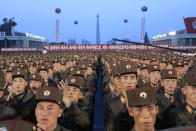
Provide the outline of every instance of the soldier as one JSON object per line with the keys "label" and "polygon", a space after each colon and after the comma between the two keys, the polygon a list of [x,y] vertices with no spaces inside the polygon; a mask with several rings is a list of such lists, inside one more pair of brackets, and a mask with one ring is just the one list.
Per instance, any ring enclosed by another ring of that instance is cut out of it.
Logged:
{"label": "soldier", "polygon": [[27,90],[26,89],[27,84],[28,84],[27,80],[26,75],[23,71],[19,70],[15,70],[12,76],[13,82],[13,84],[9,86],[8,87],[9,95],[4,96],[3,100],[1,101],[0,112],[0,120],[3,120],[16,118],[20,118],[23,116],[27,115],[29,113],[24,113],[24,112],[31,104],[35,97],[35,93],[34,95],[31,91]]}
{"label": "soldier", "polygon": [[196,73],[190,72],[186,74],[183,79],[183,85],[182,90],[183,92],[186,96],[186,102],[183,104],[171,110],[168,115],[169,119],[170,126],[174,127],[179,126],[195,126],[196,124]]}
{"label": "soldier", "polygon": [[135,122],[135,124],[132,130],[133,131],[153,131],[155,130],[154,126],[156,121],[156,116],[158,113],[158,107],[156,104],[156,88],[150,87],[140,87],[142,88],[138,88],[130,90],[126,92],[128,101],[128,105],[127,103],[129,115],[133,117]]}
{"label": "soldier", "polygon": [[67,129],[65,129],[57,124],[57,119],[62,116],[63,111],[62,107],[63,101],[62,103],[63,98],[63,94],[62,94],[61,90],[60,90],[56,87],[41,87],[36,90],[36,103],[35,114],[37,122],[37,125],[38,131],[67,131]]}
{"label": "soldier", "polygon": [[140,77],[138,81],[138,85],[141,87],[142,86],[149,86],[150,83],[149,78],[149,65],[145,64],[141,64],[140,67]]}
{"label": "soldier", "polygon": [[36,89],[40,88],[42,83],[41,82],[41,76],[38,74],[30,74],[29,78],[29,82],[30,88],[33,92],[34,93],[36,93]]}
{"label": "soldier", "polygon": [[153,87],[159,87],[160,85],[160,81],[161,77],[160,72],[160,66],[155,64],[156,65],[150,65],[150,71],[149,75],[150,81],[150,85]]}
{"label": "soldier", "polygon": [[158,117],[157,121],[158,125],[157,123],[158,128],[163,129],[161,128],[166,128],[168,127],[167,122],[167,118],[165,118],[166,115],[171,108],[173,108],[179,104],[181,103],[177,103],[177,98],[174,97],[174,94],[177,88],[177,83],[178,81],[177,76],[177,72],[175,70],[169,69],[164,69],[166,70],[162,70],[161,75],[161,87],[157,89],[157,102],[159,109]]}
{"label": "soldier", "polygon": [[86,131],[90,130],[90,128],[91,120],[90,120],[92,113],[92,107],[91,109],[88,105],[89,102],[84,97],[82,89],[84,86],[84,81],[81,77],[77,76],[71,76],[66,79],[66,82],[62,81],[61,80],[59,88],[63,91],[63,101],[66,107],[63,113],[63,117],[60,120],[60,122],[62,126],[72,130],[81,131]]}
{"label": "soldier", "polygon": [[104,104],[105,125],[106,130],[110,131],[115,130],[128,130],[132,128],[131,126],[133,125],[133,120],[128,114],[127,108],[126,107],[126,103],[125,98],[126,100],[126,94],[125,92],[126,90],[135,89],[137,84],[137,64],[133,62],[134,63],[130,63],[126,62],[128,63],[122,63],[118,70],[119,70],[119,87],[117,87],[119,92],[117,93],[115,97],[112,97],[105,99]]}
{"label": "soldier", "polygon": [[55,82],[51,79],[49,79],[48,70],[48,66],[46,65],[40,65],[38,69],[39,71],[39,75],[41,76],[42,80],[42,86],[53,86],[57,87],[57,83]]}
{"label": "soldier", "polygon": [[30,74],[34,74],[37,73],[37,64],[34,62],[30,62],[29,65],[28,70]]}

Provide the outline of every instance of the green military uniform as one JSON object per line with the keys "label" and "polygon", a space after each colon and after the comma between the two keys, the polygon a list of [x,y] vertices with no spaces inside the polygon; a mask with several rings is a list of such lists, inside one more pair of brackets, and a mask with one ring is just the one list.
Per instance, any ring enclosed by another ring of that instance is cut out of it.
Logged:
{"label": "green military uniform", "polygon": [[[175,108],[170,111],[168,116],[169,118],[169,122],[170,126],[174,127],[179,126],[195,126],[196,124],[196,107],[193,107],[188,103],[187,102]],[[183,87],[188,86],[193,86],[193,88],[196,88],[196,73],[190,72],[188,73],[183,77],[182,82],[183,80],[182,84],[183,82]]]}
{"label": "green military uniform", "polygon": [[[31,112],[33,103],[35,96],[32,91],[28,90],[25,90],[25,91],[17,95],[13,94],[12,98],[8,101],[7,102],[7,97],[9,96],[4,96],[0,102],[0,120],[14,119],[17,118],[21,119],[24,116],[28,115],[29,112]],[[26,73],[20,70],[15,70],[12,76],[12,80],[13,79],[20,77],[18,78],[24,78],[22,79],[27,80]]]}
{"label": "green military uniform", "polygon": [[[89,104],[89,100],[84,97],[84,98],[78,100],[78,103],[75,103],[71,102],[69,108],[65,108],[63,112],[63,118],[62,116],[59,120],[59,124],[64,127],[72,130],[81,131],[87,131],[91,130],[90,124],[92,124],[91,122],[92,112],[92,108]],[[70,76],[66,78],[66,79],[68,86],[73,86],[80,89],[82,92],[83,94],[84,83],[85,85],[84,80],[82,77],[76,76]]]}
{"label": "green military uniform", "polygon": [[[130,129],[133,127],[134,121],[133,123],[133,118],[129,116],[128,111],[126,107],[126,104],[123,104],[120,99],[121,99],[122,95],[118,95],[113,97],[110,93],[107,94],[109,95],[104,97],[106,97],[104,101],[104,105],[105,125],[106,130],[111,131],[109,130],[114,130],[118,131],[123,130],[125,131]],[[134,62],[122,62],[124,63],[120,63],[122,64],[118,66],[118,70],[119,76],[120,76],[127,74],[136,74],[137,76],[137,64]]]}
{"label": "green military uniform", "polygon": [[[150,83],[149,78],[144,78],[140,77],[138,80],[138,85],[139,87],[150,86]],[[140,67],[141,70],[145,69],[149,70],[149,65],[145,64],[141,64]]]}

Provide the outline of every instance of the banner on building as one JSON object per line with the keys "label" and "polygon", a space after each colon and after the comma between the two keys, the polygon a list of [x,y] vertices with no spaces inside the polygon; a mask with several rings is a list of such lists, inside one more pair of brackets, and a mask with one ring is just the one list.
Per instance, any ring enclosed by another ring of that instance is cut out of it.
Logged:
{"label": "banner on building", "polygon": [[186,28],[188,34],[196,34],[196,17],[186,17],[188,18],[184,18],[184,20]]}
{"label": "banner on building", "polygon": [[11,52],[24,51],[37,51],[37,48],[1,48],[1,51],[4,52]]}
{"label": "banner on building", "polygon": [[[161,50],[161,48],[148,46],[143,45],[129,44],[118,44],[114,45],[108,44],[89,44],[87,45],[43,45],[43,49],[46,49],[48,51],[122,51],[139,50]],[[167,47],[168,49],[169,45],[169,44],[152,44],[156,46]]]}

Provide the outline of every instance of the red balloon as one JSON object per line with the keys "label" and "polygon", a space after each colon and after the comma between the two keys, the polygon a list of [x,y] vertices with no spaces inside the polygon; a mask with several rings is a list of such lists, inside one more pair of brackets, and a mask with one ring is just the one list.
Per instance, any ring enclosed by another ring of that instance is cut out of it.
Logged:
{"label": "red balloon", "polygon": [[124,23],[128,23],[128,20],[126,19],[125,18]]}
{"label": "red balloon", "polygon": [[55,11],[57,13],[61,13],[61,9],[60,8],[56,8]]}

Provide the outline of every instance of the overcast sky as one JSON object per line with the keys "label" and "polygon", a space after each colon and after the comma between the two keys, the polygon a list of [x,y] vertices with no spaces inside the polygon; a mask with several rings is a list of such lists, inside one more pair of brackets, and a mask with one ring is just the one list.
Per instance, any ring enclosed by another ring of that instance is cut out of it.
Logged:
{"label": "overcast sky", "polygon": [[[77,41],[81,42],[82,37],[83,38],[92,42],[90,43],[96,43],[96,15],[99,14],[100,16],[100,29],[101,43],[105,43],[113,38],[117,38],[122,39],[126,37],[134,41],[139,41],[141,37],[141,21],[142,17],[146,17],[146,22],[145,31],[147,31],[149,37],[151,40],[154,35],[166,33],[175,30],[185,29],[183,17],[195,17],[196,15],[195,7],[196,3],[196,0],[0,0],[1,5],[0,10],[0,19],[6,17],[10,18],[15,16],[15,21],[19,24],[15,27],[15,31],[26,32],[42,36],[50,41],[48,42],[55,41],[55,25],[56,19],[60,19],[60,40],[58,41],[63,41],[67,42],[69,38],[75,38],[75,32],[76,30]],[[148,11],[144,13],[140,8],[144,6],[148,6]],[[59,7],[62,11],[60,14],[56,14],[54,10]],[[73,25],[75,20],[78,20],[78,26]],[[128,20],[127,24],[124,23],[124,19]],[[1,19],[0,24],[3,24]]]}

